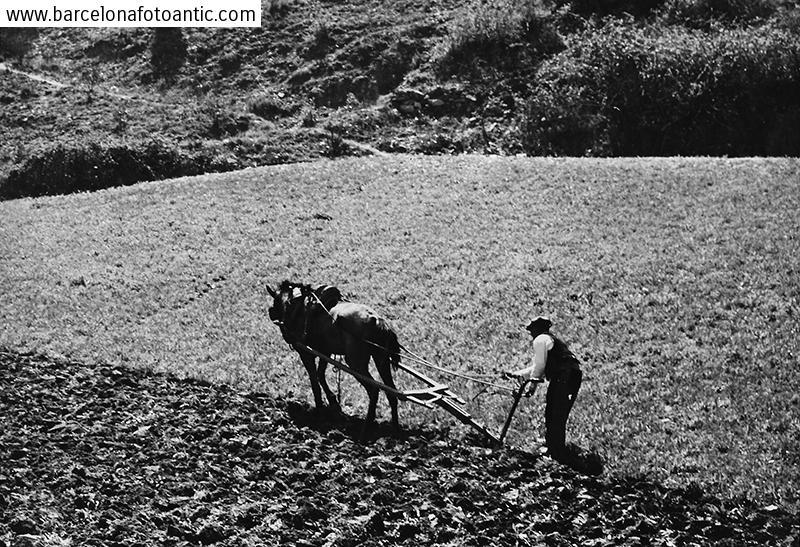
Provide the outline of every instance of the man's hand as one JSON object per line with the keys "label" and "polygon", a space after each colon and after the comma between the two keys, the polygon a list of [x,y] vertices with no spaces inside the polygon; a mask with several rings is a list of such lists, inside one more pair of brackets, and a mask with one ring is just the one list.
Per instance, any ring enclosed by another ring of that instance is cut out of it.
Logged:
{"label": "man's hand", "polygon": [[530,376],[532,371],[532,367],[526,367],[519,369],[515,370],[503,371],[503,377],[511,379],[516,379],[520,381],[524,381],[528,380]]}
{"label": "man's hand", "polygon": [[527,381],[531,383],[523,395],[527,398],[529,398],[534,395],[538,386],[543,381],[540,379],[530,379],[532,380]]}
{"label": "man's hand", "polygon": [[513,371],[507,371],[503,372],[503,377],[509,379],[515,380],[519,382],[520,395],[528,398],[533,396],[539,383],[541,383],[545,380],[541,378],[529,378],[530,368]]}

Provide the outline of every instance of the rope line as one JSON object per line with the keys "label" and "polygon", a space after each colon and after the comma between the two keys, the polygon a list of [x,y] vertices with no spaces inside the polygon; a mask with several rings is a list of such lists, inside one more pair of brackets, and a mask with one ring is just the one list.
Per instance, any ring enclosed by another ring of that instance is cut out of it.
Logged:
{"label": "rope line", "polygon": [[515,390],[507,387],[472,376],[449,370],[434,364],[417,355],[401,345],[401,349],[406,352],[412,361],[443,373],[476,383],[511,393],[515,393]]}
{"label": "rope line", "polygon": [[[464,374],[449,370],[432,363],[400,344],[401,350],[405,352],[408,359],[412,361],[443,373],[469,381],[480,384],[513,394],[516,390],[472,376],[464,375]],[[362,341],[384,351],[389,354],[401,356],[400,352],[390,352],[387,348],[368,340],[362,339]],[[315,298],[317,302],[330,317],[331,315],[330,310],[325,306],[317,294],[312,290],[310,290],[311,295]]]}

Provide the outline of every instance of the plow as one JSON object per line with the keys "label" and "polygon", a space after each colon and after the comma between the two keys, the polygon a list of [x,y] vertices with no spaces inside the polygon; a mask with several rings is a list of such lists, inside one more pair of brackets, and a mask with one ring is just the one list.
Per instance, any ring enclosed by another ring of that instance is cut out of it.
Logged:
{"label": "plow", "polygon": [[[294,351],[299,354],[309,374],[317,406],[320,406],[320,382],[330,400],[335,398],[324,380],[324,366],[316,367],[315,359],[355,378],[371,393],[367,422],[374,418],[377,390],[385,393],[391,402],[393,425],[398,426],[396,402],[401,400],[431,409],[439,407],[483,436],[491,445],[503,446],[514,415],[530,381],[520,382],[516,389],[490,381],[485,377],[471,376],[447,369],[429,361],[400,344],[395,333],[387,323],[369,307],[344,299],[338,288],[326,285],[317,287],[285,281],[276,290],[266,287],[273,298],[273,305],[269,310],[270,319],[278,326],[284,339]],[[502,428],[496,432],[474,417],[467,409],[467,402],[447,384],[433,379],[407,363],[409,362],[484,386],[477,396],[490,389],[511,394],[513,399]],[[410,376],[417,386],[412,389],[397,389],[389,369],[390,364]],[[383,381],[376,380],[369,372],[369,359],[374,360]]]}
{"label": "plow", "polygon": [[493,445],[502,446],[520,401],[525,393],[529,382],[521,382],[517,389],[513,389],[476,378],[463,375],[437,367],[404,348],[404,352],[414,360],[441,371],[506,392],[513,394],[513,400],[501,430],[496,433],[492,431],[484,424],[471,415],[466,408],[466,401],[455,393],[448,384],[438,382],[403,362],[397,363],[397,368],[410,375],[424,387],[402,390],[387,385],[350,367],[341,361],[324,354],[300,342],[295,342],[291,345],[296,351],[309,353],[333,366],[338,370],[347,373],[363,383],[371,385],[402,400],[431,409],[438,407],[450,414],[461,423],[470,427],[486,438]]}

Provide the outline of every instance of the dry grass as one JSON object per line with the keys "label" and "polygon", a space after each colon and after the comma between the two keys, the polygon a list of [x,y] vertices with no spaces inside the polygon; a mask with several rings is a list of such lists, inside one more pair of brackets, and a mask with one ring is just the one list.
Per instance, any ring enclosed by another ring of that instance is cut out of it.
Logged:
{"label": "dry grass", "polygon": [[[601,451],[613,473],[649,475],[670,485],[697,481],[712,491],[797,506],[800,423],[798,357],[800,353],[797,286],[800,224],[800,169],[796,160],[656,159],[593,160],[474,157],[419,158],[401,156],[279,166],[153,183],[89,194],[0,202],[0,345],[158,369],[280,393],[310,394],[301,368],[265,315],[268,299],[263,283],[289,278],[338,284],[354,299],[371,304],[392,319],[405,345],[458,371],[490,374],[525,361],[530,344],[521,326],[533,314],[550,313],[555,326],[585,363],[585,382],[568,431],[578,444]],[[520,409],[512,442],[526,446],[541,432],[542,393]],[[500,426],[508,398],[484,394],[471,407],[494,427]],[[450,417],[404,406],[401,420],[451,422]],[[345,402],[364,411],[361,388],[348,390]],[[458,391],[471,397],[478,387],[453,382]]]}

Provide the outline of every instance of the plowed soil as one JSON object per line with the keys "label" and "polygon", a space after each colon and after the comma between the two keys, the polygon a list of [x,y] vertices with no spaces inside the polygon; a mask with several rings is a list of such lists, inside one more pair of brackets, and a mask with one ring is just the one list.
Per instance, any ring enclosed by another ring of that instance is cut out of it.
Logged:
{"label": "plowed soil", "polygon": [[510,449],[491,449],[470,438],[454,438],[444,431],[410,431],[392,437],[382,424],[370,443],[355,442],[361,424],[356,419],[322,417],[299,403],[217,385],[123,368],[83,364],[0,350],[0,545],[315,545],[642,545],[797,545],[798,528],[792,516],[773,506],[758,507],[746,500],[723,500],[705,495],[701,489],[675,490],[634,478],[587,477],[545,458]]}

